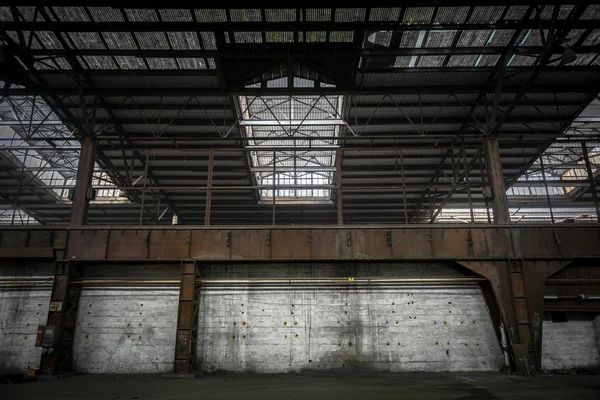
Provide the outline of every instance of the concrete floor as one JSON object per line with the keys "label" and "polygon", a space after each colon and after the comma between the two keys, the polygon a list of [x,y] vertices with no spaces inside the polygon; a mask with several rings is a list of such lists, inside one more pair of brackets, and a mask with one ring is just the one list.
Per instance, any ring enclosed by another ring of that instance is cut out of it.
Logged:
{"label": "concrete floor", "polygon": [[239,374],[213,374],[194,379],[186,378],[177,379],[163,375],[85,375],[59,379],[49,379],[19,384],[0,385],[0,396],[3,400],[54,399],[110,400],[145,399],[168,399],[172,400],[203,399],[217,400],[224,399],[321,399],[333,400],[368,399],[372,400],[387,399],[499,399],[600,399],[600,375],[575,376],[559,375],[524,378],[496,373],[354,373],[336,374],[299,374],[265,375]]}

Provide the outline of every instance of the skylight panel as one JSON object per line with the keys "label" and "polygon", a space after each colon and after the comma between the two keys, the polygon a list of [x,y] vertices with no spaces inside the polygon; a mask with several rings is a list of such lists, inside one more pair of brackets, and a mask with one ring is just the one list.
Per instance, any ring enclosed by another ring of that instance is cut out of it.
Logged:
{"label": "skylight panel", "polygon": [[352,42],[353,40],[353,36],[354,32],[352,31],[331,31],[330,34],[330,42]]}
{"label": "skylight panel", "polygon": [[366,12],[366,8],[337,8],[335,16],[335,22],[362,22],[365,20]]}
{"label": "skylight panel", "polygon": [[324,31],[311,31],[306,33],[306,42],[325,42],[326,40],[326,32]]}
{"label": "skylight panel", "polygon": [[269,43],[290,43],[294,42],[294,36],[293,32],[286,31],[286,32],[270,31],[266,32],[266,41]]}
{"label": "skylight panel", "polygon": [[398,68],[402,68],[409,67],[412,57],[410,56],[397,56],[394,65],[394,67]]}
{"label": "skylight panel", "polygon": [[159,21],[158,16],[154,9],[125,9],[125,12],[129,21],[134,22],[155,22]]}
{"label": "skylight panel", "polygon": [[461,36],[458,42],[457,47],[481,47],[485,46],[492,32],[491,30],[467,30],[462,32]]}
{"label": "skylight panel", "polygon": [[174,50],[200,50],[200,44],[196,32],[168,32],[168,38]]}
{"label": "skylight panel", "polygon": [[262,20],[260,12],[260,9],[231,9],[230,12],[231,22],[261,22]]}
{"label": "skylight panel", "polygon": [[61,44],[55,34],[51,31],[36,31],[37,35],[39,39],[42,43],[45,48],[50,49],[61,49],[63,48]]}
{"label": "skylight panel", "polygon": [[413,48],[417,47],[417,43],[419,36],[419,31],[403,31],[402,36],[400,44],[400,48]]}
{"label": "skylight panel", "polygon": [[435,7],[408,7],[406,11],[403,22],[406,24],[426,24],[430,23]]}
{"label": "skylight panel", "polygon": [[477,6],[474,10],[468,22],[468,23],[473,24],[490,24],[495,23],[499,20],[504,10],[505,6]]}
{"label": "skylight panel", "polygon": [[315,22],[324,21],[330,21],[331,19],[331,9],[329,8],[324,8],[318,9],[310,8],[312,9],[307,9],[307,21]]}
{"label": "skylight panel", "polygon": [[212,32],[200,32],[200,38],[201,36],[203,46],[205,50],[215,50],[217,49],[216,42],[216,38],[214,33]]}
{"label": "skylight panel", "polygon": [[177,63],[181,69],[195,69],[206,70],[207,68],[206,62],[201,58],[177,58]]}
{"label": "skylight panel", "polygon": [[84,7],[63,7],[55,6],[53,8],[58,18],[62,22],[90,22],[90,19],[86,12]]}
{"label": "skylight panel", "polygon": [[100,36],[97,32],[69,32],[68,34],[75,46],[79,49],[105,49],[105,47]]}
{"label": "skylight panel", "polygon": [[450,57],[448,64],[449,67],[473,67],[475,63],[479,56],[477,55],[454,55]]}
{"label": "skylight panel", "polygon": [[510,6],[506,14],[504,19],[507,20],[519,20],[523,18],[529,6],[517,5],[519,6]]}
{"label": "skylight panel", "polygon": [[169,45],[165,36],[164,32],[134,32],[135,35],[140,45],[141,49],[154,49],[167,50],[169,49]]}
{"label": "skylight panel", "polygon": [[[259,196],[261,201],[291,204],[304,204],[308,201],[330,203],[335,169],[335,151],[339,146],[340,127],[345,124],[341,118],[342,96],[329,96],[308,95],[304,96],[241,96],[239,99],[242,118],[239,123],[245,135],[252,139],[244,143],[250,149],[251,169],[259,186]],[[288,88],[288,76],[267,81],[267,88]],[[315,81],[295,76],[292,82],[295,87],[315,87]],[[260,87],[260,83],[248,86]]]}
{"label": "skylight panel", "polygon": [[117,69],[117,67],[110,56],[82,56],[88,64],[91,69]]}
{"label": "skylight panel", "polygon": [[102,35],[109,49],[126,50],[138,50],[137,46],[131,33],[129,32],[103,32]]}
{"label": "skylight panel", "polygon": [[515,32],[515,30],[494,30],[490,36],[486,44],[488,46],[500,47],[508,45],[511,39]]}
{"label": "skylight panel", "polygon": [[111,7],[88,7],[88,9],[93,18],[97,22],[124,22],[123,16],[119,9]]}
{"label": "skylight panel", "polygon": [[439,56],[423,56],[419,57],[418,66],[419,67],[437,67],[442,66],[446,56],[442,55],[437,55]]}
{"label": "skylight panel", "polygon": [[191,22],[193,21],[191,13],[188,9],[159,9],[160,15],[163,21],[170,22]]}
{"label": "skylight panel", "polygon": [[0,21],[13,21],[12,13],[10,7],[2,6],[0,6]]}
{"label": "skylight panel", "polygon": [[459,24],[464,23],[470,7],[465,6],[463,7],[439,7],[438,12],[435,18],[434,23],[439,24]]}
{"label": "skylight panel", "polygon": [[196,9],[195,12],[197,21],[206,23],[217,22],[227,22],[227,18],[226,13],[224,9]]}
{"label": "skylight panel", "polygon": [[590,4],[583,13],[580,19],[588,20],[593,19],[600,19],[600,5],[598,4]]}
{"label": "skylight panel", "polygon": [[234,38],[236,43],[262,43],[262,37],[261,32],[236,32],[238,31],[234,32]]}
{"label": "skylight panel", "polygon": [[266,22],[292,22],[296,21],[296,9],[266,9],[265,12]]}
{"label": "skylight panel", "polygon": [[491,66],[495,66],[500,58],[500,55],[494,54],[492,55],[483,55],[480,57],[476,66],[485,67]]}
{"label": "skylight panel", "polygon": [[457,31],[450,30],[448,31],[429,31],[425,45],[425,47],[449,47],[451,46]]}
{"label": "skylight panel", "polygon": [[174,58],[170,58],[166,57],[162,58],[150,58],[150,57],[146,59],[151,69],[177,69],[177,65]]}
{"label": "skylight panel", "polygon": [[372,8],[370,14],[369,20],[373,22],[398,21],[400,14],[400,8]]}
{"label": "skylight panel", "polygon": [[144,62],[143,58],[132,56],[114,56],[120,68],[125,70],[136,69],[147,69],[146,65]]}

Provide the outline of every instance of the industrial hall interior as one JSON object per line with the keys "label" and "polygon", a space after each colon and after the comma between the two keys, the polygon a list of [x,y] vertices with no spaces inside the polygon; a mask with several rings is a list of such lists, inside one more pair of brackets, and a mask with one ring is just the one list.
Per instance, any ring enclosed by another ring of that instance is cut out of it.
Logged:
{"label": "industrial hall interior", "polygon": [[600,398],[600,1],[426,0],[351,2],[256,3],[218,2],[6,0],[0,3],[0,397],[4,399],[272,399],[341,398],[410,399]]}

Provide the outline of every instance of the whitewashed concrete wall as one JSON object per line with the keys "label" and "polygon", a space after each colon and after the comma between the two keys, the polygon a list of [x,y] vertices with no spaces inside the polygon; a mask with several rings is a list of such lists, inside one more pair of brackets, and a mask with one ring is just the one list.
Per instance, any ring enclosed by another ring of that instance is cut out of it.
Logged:
{"label": "whitewashed concrete wall", "polygon": [[39,368],[42,348],[36,348],[35,344],[38,325],[46,323],[51,291],[50,287],[43,288],[24,288],[19,290],[0,288],[0,373],[23,373],[28,369],[35,369]]}
{"label": "whitewashed concrete wall", "polygon": [[548,319],[544,320],[542,350],[542,369],[546,370],[580,368],[581,367],[600,367],[600,358],[594,325],[594,321],[590,319],[569,320],[566,322],[553,322]]}
{"label": "whitewashed concrete wall", "polygon": [[141,287],[84,287],[81,294],[74,348],[75,369],[85,373],[145,373],[168,372],[173,370],[179,290],[178,287]]}
{"label": "whitewashed concrete wall", "polygon": [[[36,348],[35,343],[38,325],[46,324],[51,292],[51,285],[43,286],[13,287],[0,287],[0,374],[7,373],[23,373],[30,368],[35,369],[39,368],[41,353],[41,348]],[[48,278],[52,273],[52,264],[18,264],[5,262],[0,265],[0,279],[9,278]]]}
{"label": "whitewashed concrete wall", "polygon": [[199,368],[205,371],[222,370],[266,372],[284,372],[308,370],[351,369],[386,371],[496,371],[503,367],[503,356],[480,287],[475,284],[448,286],[433,285],[423,286],[400,286],[351,288],[345,287],[306,288],[294,287],[218,289],[204,288],[200,296],[198,355]]}

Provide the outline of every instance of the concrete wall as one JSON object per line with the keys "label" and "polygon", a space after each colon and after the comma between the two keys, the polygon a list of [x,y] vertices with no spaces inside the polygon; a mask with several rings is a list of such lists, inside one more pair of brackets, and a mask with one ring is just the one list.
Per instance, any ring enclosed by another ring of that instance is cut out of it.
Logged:
{"label": "concrete wall", "polygon": [[[503,356],[478,284],[444,285],[421,285],[350,287],[289,286],[226,288],[203,288],[200,297],[198,355],[199,368],[208,371],[220,369],[238,371],[273,372],[338,369],[356,369],[386,371],[440,371],[499,370],[503,365]],[[314,265],[290,265],[287,271],[298,276],[336,276],[335,271],[346,273],[348,269],[354,269],[355,275],[370,274],[365,268],[376,269],[379,276],[445,275],[461,275],[455,269],[439,265],[417,268],[405,265],[401,268],[391,265]],[[226,276],[239,278],[250,275],[265,276],[267,266],[228,266],[221,269],[202,268],[205,276]],[[279,266],[277,274],[286,274],[286,267]]]}
{"label": "concrete wall", "polygon": [[580,368],[578,367],[596,367],[600,366],[600,356],[596,336],[599,332],[594,329],[594,321],[586,314],[568,313],[568,322],[553,322],[550,318],[546,317],[544,321],[543,330],[542,355],[542,369],[546,370]]}
{"label": "concrete wall", "polygon": [[600,357],[600,313],[595,316],[593,322],[595,334],[595,339],[598,350],[599,355]]}
{"label": "concrete wall", "polygon": [[145,373],[168,372],[173,370],[179,288],[174,286],[148,288],[147,286],[131,287],[115,287],[87,286],[82,290],[74,346],[74,358],[76,370],[87,373]]}
{"label": "concrete wall", "polygon": [[[38,325],[46,323],[51,291],[51,286],[38,286],[40,285],[14,288],[0,287],[0,374],[11,373],[23,373],[30,368],[35,369],[39,367],[42,349],[34,347]],[[39,278],[48,277],[52,274],[52,264],[36,264],[18,265],[4,262],[0,267],[0,279],[12,278],[33,277]]]}

